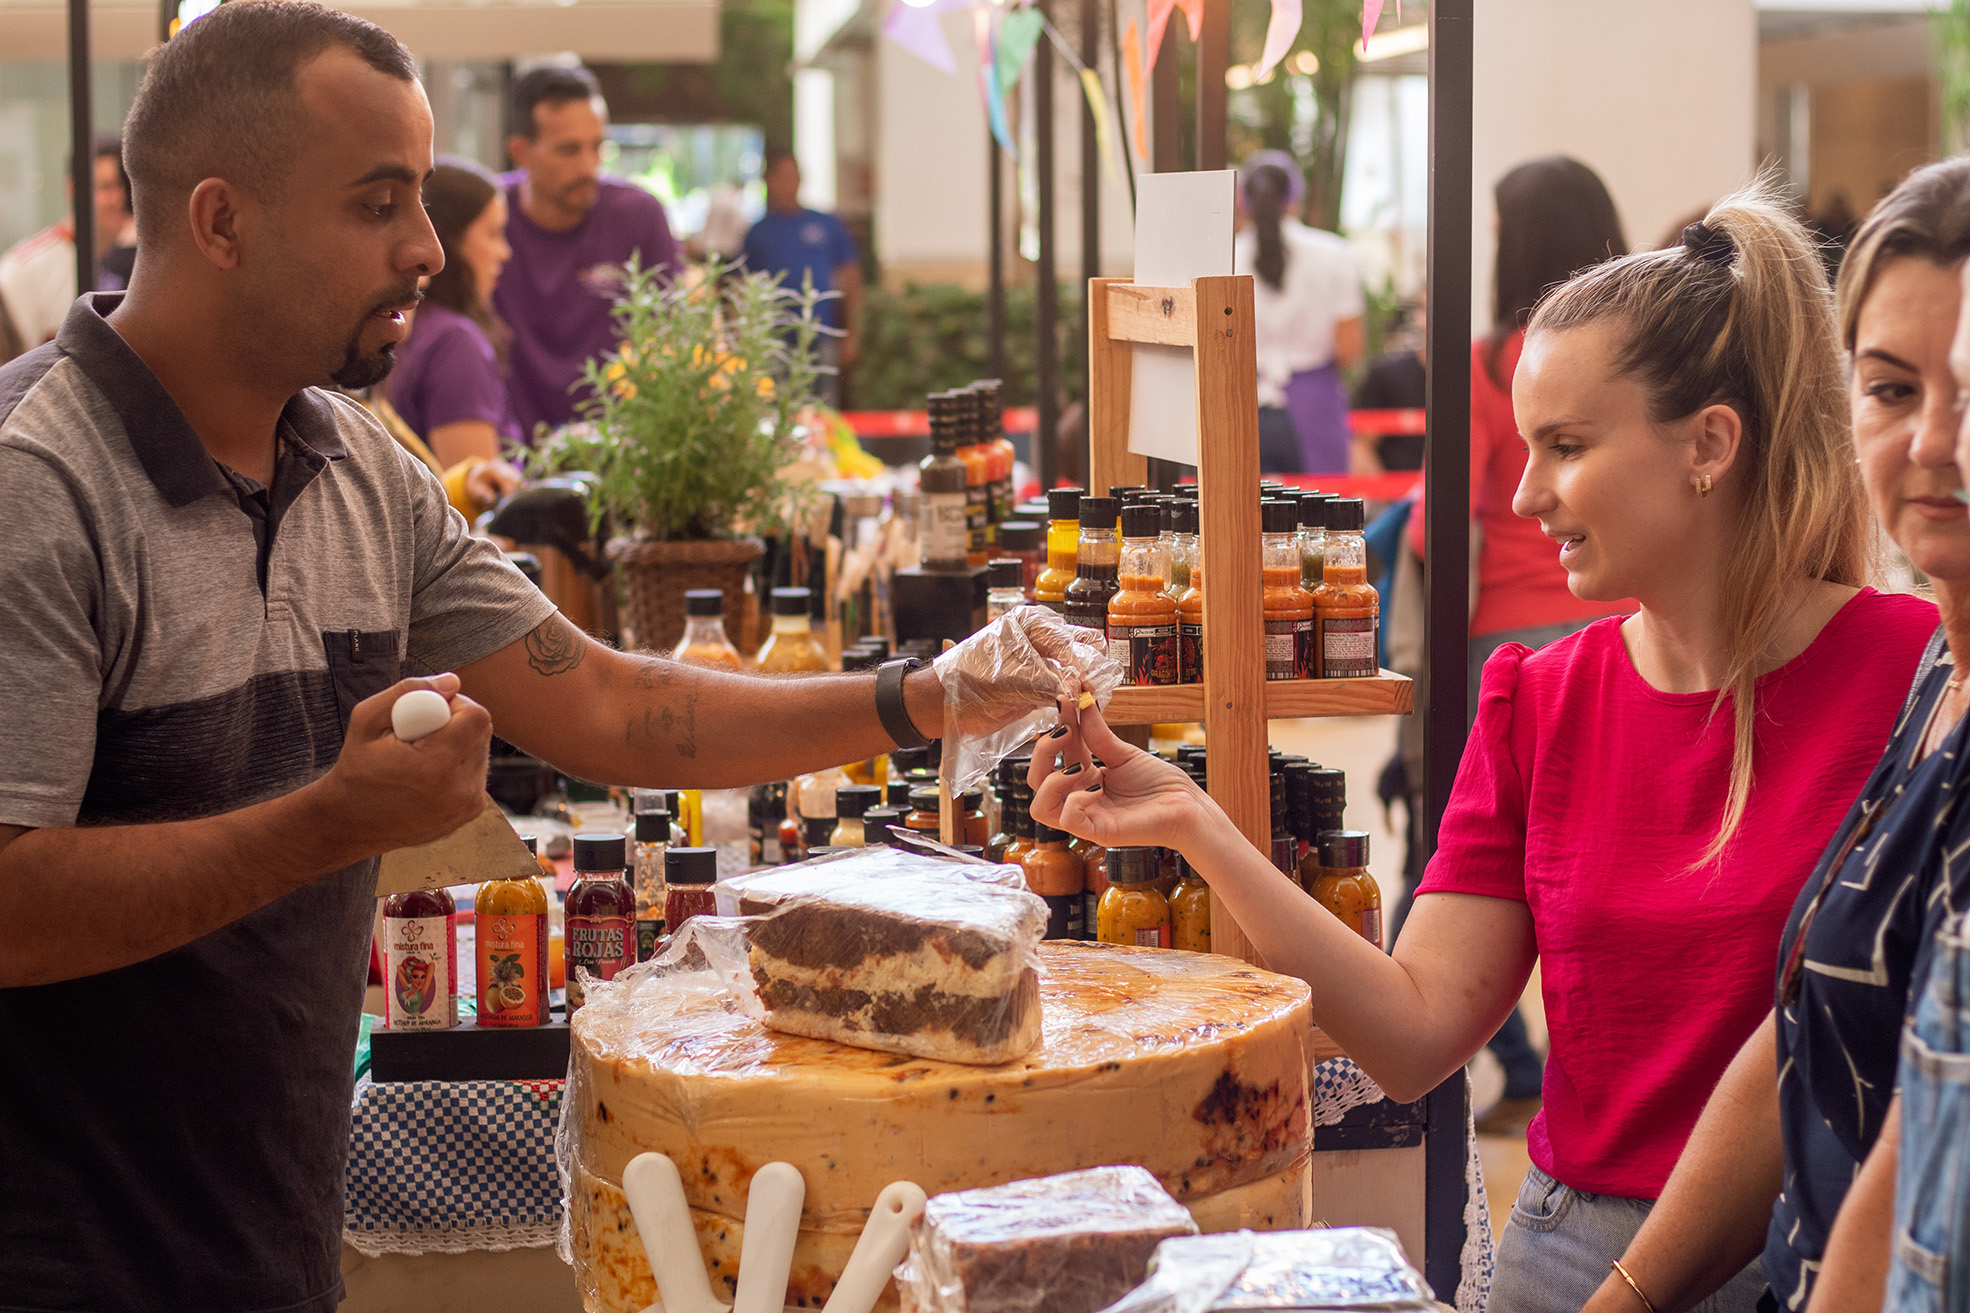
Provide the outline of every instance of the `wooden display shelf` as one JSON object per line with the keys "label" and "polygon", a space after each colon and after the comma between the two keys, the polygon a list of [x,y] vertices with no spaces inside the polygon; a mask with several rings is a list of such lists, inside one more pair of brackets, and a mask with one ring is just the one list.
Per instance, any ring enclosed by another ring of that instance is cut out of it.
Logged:
{"label": "wooden display shelf", "polygon": [[[1407,677],[1385,669],[1373,678],[1306,680],[1265,682],[1262,687],[1266,719],[1363,715],[1403,715],[1413,711],[1414,683]],[[1112,725],[1200,722],[1206,720],[1205,689],[1201,684],[1152,687],[1125,687],[1117,690],[1102,715]]]}

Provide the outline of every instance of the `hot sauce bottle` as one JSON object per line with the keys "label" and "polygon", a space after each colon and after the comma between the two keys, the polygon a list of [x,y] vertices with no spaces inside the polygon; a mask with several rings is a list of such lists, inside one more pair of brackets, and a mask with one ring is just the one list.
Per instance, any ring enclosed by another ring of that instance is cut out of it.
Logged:
{"label": "hot sauce bottle", "polygon": [[670,932],[674,936],[692,917],[714,915],[716,910],[713,886],[716,880],[716,849],[708,847],[673,847],[667,851],[665,867],[666,894],[665,913]]}
{"label": "hot sauce bottle", "polygon": [[492,880],[479,885],[475,900],[478,1007],[477,1023],[480,1027],[517,1028],[541,1026],[549,1019],[549,940],[547,888],[540,879]]}
{"label": "hot sauce bottle", "polygon": [[951,393],[934,393],[928,399],[932,452],[919,463],[919,495],[922,568],[928,571],[962,571],[968,558],[968,466],[958,457],[959,428]]}
{"label": "hot sauce bottle", "polygon": [[1317,847],[1321,869],[1308,891],[1314,899],[1367,941],[1380,947],[1382,934],[1382,899],[1378,883],[1368,870],[1369,836],[1366,832],[1334,830],[1320,834]]}
{"label": "hot sauce bottle", "polygon": [[1083,862],[1068,848],[1069,835],[1037,821],[1034,825],[1034,843],[1021,860],[1028,890],[1044,899],[1049,909],[1049,919],[1045,937],[1049,939],[1081,940],[1088,938],[1085,923],[1085,872]]}
{"label": "hot sauce bottle", "polygon": [[1379,594],[1367,580],[1363,501],[1358,499],[1339,499],[1329,505],[1323,584],[1312,593],[1316,611],[1318,675],[1328,678],[1370,678],[1379,673],[1377,633],[1379,614]]}
{"label": "hot sauce bottle", "polygon": [[1178,682],[1178,603],[1166,592],[1164,548],[1158,537],[1162,510],[1155,505],[1138,503],[1121,511],[1122,541],[1118,571],[1118,589],[1107,603],[1108,655],[1121,665],[1129,685],[1171,685]]}
{"label": "hot sauce bottle", "polygon": [[1077,546],[1076,578],[1066,589],[1064,616],[1069,623],[1104,632],[1107,627],[1107,604],[1118,588],[1119,542],[1116,532],[1118,501],[1107,497],[1082,497],[1080,501],[1080,536]]}
{"label": "hot sauce bottle", "polygon": [[1301,562],[1297,538],[1298,500],[1267,500],[1261,505],[1265,675],[1268,681],[1315,677],[1314,598],[1301,584]]}
{"label": "hot sauce bottle", "polygon": [[1166,897],[1154,886],[1161,873],[1161,850],[1153,847],[1120,847],[1106,851],[1108,890],[1101,896],[1098,912],[1097,938],[1104,943],[1169,948],[1172,942],[1171,911]]}
{"label": "hot sauce bottle", "polygon": [[1067,590],[1076,577],[1078,556],[1079,504],[1084,494],[1079,487],[1054,488],[1047,493],[1049,521],[1046,538],[1046,565],[1034,581],[1035,600],[1064,614]]}
{"label": "hot sauce bottle", "polygon": [[684,634],[672,654],[673,660],[702,667],[740,672],[743,668],[742,658],[727,636],[723,619],[723,589],[704,589],[686,591],[686,626]]}
{"label": "hot sauce bottle", "polygon": [[997,553],[999,559],[1017,559],[1021,564],[1021,588],[1024,600],[1030,602],[1035,601],[1035,590],[1038,578],[1045,565],[1045,529],[1037,521],[1007,520],[998,525]]}
{"label": "hot sauce bottle", "polygon": [[957,423],[961,426],[956,453],[966,470],[967,567],[985,566],[989,558],[991,541],[991,458],[986,448],[979,440],[979,397],[969,389],[959,389],[950,393]]}
{"label": "hot sauce bottle", "polygon": [[570,1015],[583,1004],[583,991],[579,973],[584,970],[597,979],[608,980],[636,960],[635,896],[624,876],[627,864],[626,844],[622,835],[576,835],[574,841],[575,882],[566,899],[567,993]]}
{"label": "hot sauce bottle", "polygon": [[1179,878],[1176,886],[1167,897],[1172,919],[1172,947],[1182,950],[1207,953],[1212,951],[1209,887],[1187,861],[1179,857]]}
{"label": "hot sauce bottle", "polygon": [[760,672],[771,674],[824,672],[830,668],[826,653],[813,636],[810,615],[810,591],[805,588],[774,588],[771,593],[772,632],[758,654],[757,667]]}
{"label": "hot sauce bottle", "polygon": [[[990,498],[990,520],[996,530],[1002,530],[1004,522],[1013,519],[1014,503],[1013,479],[1016,462],[1016,448],[1003,432],[1002,381],[998,379],[980,379],[971,384],[971,390],[978,396],[979,442],[987,454]],[[994,546],[1003,546],[999,533],[994,532]]]}
{"label": "hot sauce bottle", "polygon": [[[1204,577],[1201,538],[1190,544],[1186,587],[1178,598],[1178,650],[1179,682],[1187,684],[1203,683],[1204,665],[1203,601],[1204,595]],[[1194,507],[1190,518],[1195,519]]]}
{"label": "hot sauce bottle", "polygon": [[654,956],[665,932],[663,915],[664,895],[663,875],[664,855],[673,840],[673,828],[668,811],[644,811],[635,817],[635,841],[632,861],[636,910],[636,957],[639,962]]}
{"label": "hot sauce bottle", "polygon": [[385,980],[385,1026],[394,1030],[444,1030],[457,1025],[456,909],[453,898],[445,888],[415,890],[389,895],[383,906],[382,968]]}

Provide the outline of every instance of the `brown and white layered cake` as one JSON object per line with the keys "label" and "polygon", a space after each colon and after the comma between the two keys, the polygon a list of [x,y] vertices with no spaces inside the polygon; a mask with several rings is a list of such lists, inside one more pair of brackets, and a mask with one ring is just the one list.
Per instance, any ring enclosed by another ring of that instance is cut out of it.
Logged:
{"label": "brown and white layered cake", "polygon": [[1038,1044],[1041,1031],[1036,952],[1047,927],[1047,905],[1028,892],[946,876],[934,879],[881,879],[839,884],[825,893],[802,893],[776,905],[748,929],[749,963],[768,1026],[774,1030],[906,1055],[990,1066],[1024,1056]]}
{"label": "brown and white layered cake", "polygon": [[1094,1313],[1140,1285],[1160,1241],[1198,1233],[1194,1218],[1141,1167],[1102,1167],[932,1197],[912,1229],[904,1293],[905,1305],[927,1313]]}
{"label": "brown and white layered cake", "polygon": [[[894,1180],[912,1180],[933,1195],[1099,1166],[1133,1164],[1145,1168],[1207,1231],[1298,1228],[1308,1224],[1311,1136],[1308,990],[1302,982],[1222,957],[1049,940],[1039,949],[1040,1044],[1023,1059],[983,1068],[875,1052],[772,1031],[699,977],[634,976],[598,985],[575,1019],[566,1113],[572,1135],[570,1222],[573,1259],[589,1310],[634,1313],[659,1297],[620,1186],[624,1166],[641,1151],[662,1152],[677,1162],[714,1287],[727,1299],[734,1291],[750,1179],[766,1162],[787,1161],[803,1172],[806,1193],[787,1304],[815,1308],[826,1301],[880,1190]],[[897,1308],[893,1285],[880,1307]]]}

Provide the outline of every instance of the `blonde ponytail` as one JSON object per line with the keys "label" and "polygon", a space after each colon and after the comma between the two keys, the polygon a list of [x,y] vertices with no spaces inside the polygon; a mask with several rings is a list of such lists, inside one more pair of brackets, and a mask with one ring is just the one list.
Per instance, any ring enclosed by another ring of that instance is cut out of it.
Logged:
{"label": "blonde ponytail", "polygon": [[1677,247],[1627,256],[1587,271],[1550,293],[1533,313],[1529,334],[1615,320],[1627,335],[1614,367],[1646,388],[1651,421],[1666,425],[1717,403],[1736,410],[1744,431],[1731,478],[1739,487],[1735,548],[1724,561],[1721,588],[1728,645],[1727,676],[1712,713],[1732,701],[1735,736],[1729,789],[1719,830],[1698,864],[1707,866],[1721,856],[1743,820],[1754,775],[1756,677],[1775,649],[1803,579],[1858,586],[1871,577],[1873,539],[1855,459],[1832,296],[1816,244],[1772,187],[1762,182],[1720,201]]}

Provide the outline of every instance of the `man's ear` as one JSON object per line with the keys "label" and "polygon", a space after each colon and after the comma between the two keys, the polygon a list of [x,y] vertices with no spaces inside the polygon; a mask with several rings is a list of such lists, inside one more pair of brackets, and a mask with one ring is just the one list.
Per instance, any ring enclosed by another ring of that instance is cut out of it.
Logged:
{"label": "man's ear", "polygon": [[187,212],[193,242],[203,256],[217,268],[232,269],[240,262],[240,221],[245,197],[237,186],[221,178],[206,178],[195,187],[188,201]]}

